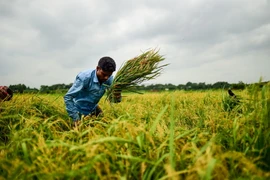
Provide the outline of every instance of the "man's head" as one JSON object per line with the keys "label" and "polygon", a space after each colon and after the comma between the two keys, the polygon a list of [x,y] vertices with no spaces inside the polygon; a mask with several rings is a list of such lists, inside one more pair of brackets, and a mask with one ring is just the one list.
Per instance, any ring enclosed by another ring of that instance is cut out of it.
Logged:
{"label": "man's head", "polygon": [[112,58],[108,57],[103,57],[99,60],[98,65],[96,69],[97,71],[97,76],[100,82],[104,82],[109,79],[109,78],[116,69],[116,64],[114,60]]}

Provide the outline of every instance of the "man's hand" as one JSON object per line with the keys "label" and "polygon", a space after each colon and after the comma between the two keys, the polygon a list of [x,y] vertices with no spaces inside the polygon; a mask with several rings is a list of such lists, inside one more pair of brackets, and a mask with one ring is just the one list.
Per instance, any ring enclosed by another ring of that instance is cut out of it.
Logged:
{"label": "man's hand", "polygon": [[116,103],[122,102],[121,101],[122,97],[121,94],[122,90],[114,90],[112,94],[112,97],[111,102]]}

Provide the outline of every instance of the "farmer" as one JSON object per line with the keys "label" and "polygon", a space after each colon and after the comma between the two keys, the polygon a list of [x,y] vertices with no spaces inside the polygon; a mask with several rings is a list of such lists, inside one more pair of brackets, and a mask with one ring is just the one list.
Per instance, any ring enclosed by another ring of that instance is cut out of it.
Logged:
{"label": "farmer", "polygon": [[[96,69],[83,71],[78,74],[72,86],[66,94],[65,93],[64,99],[67,111],[69,115],[73,120],[73,126],[76,128],[79,124],[82,115],[91,115],[98,116],[102,114],[102,111],[98,103],[104,94],[106,89],[112,84],[113,78],[112,74],[116,69],[116,63],[112,58],[108,57],[102,57],[99,61]],[[117,102],[121,102],[121,93],[117,93],[115,98],[117,98]]]}
{"label": "farmer", "polygon": [[12,99],[13,95],[13,91],[9,88],[6,86],[0,86],[0,101],[8,101]]}

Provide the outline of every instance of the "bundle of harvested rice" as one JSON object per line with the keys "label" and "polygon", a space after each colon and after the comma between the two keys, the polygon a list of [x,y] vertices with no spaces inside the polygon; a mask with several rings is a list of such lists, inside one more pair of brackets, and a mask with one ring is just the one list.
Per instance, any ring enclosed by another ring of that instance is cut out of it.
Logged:
{"label": "bundle of harvested rice", "polygon": [[115,96],[118,96],[122,90],[125,90],[135,92],[137,92],[133,89],[141,83],[155,78],[160,75],[162,70],[164,69],[162,68],[166,66],[169,64],[159,65],[160,61],[161,63],[165,58],[157,53],[160,51],[153,49],[155,50],[149,50],[145,52],[144,52],[140,55],[129,60],[124,63],[116,74],[114,78],[113,83],[109,90],[107,92],[107,97],[110,101],[115,102],[120,101],[115,99]]}

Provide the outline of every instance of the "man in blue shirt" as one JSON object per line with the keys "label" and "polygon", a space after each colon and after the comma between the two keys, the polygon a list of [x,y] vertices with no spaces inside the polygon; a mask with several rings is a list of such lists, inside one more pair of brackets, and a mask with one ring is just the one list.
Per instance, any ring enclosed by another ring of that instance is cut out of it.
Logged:
{"label": "man in blue shirt", "polygon": [[[101,99],[105,92],[108,87],[111,86],[113,79],[112,73],[116,70],[116,63],[112,58],[108,57],[103,57],[99,60],[97,68],[93,70],[88,70],[81,72],[77,75],[75,80],[72,86],[69,90],[64,97],[65,105],[66,105],[66,109],[69,115],[73,120],[73,125],[77,128],[82,115],[93,115],[97,116],[102,113],[101,109],[98,105],[99,100]],[[121,93],[117,97],[119,103],[121,100]]]}

